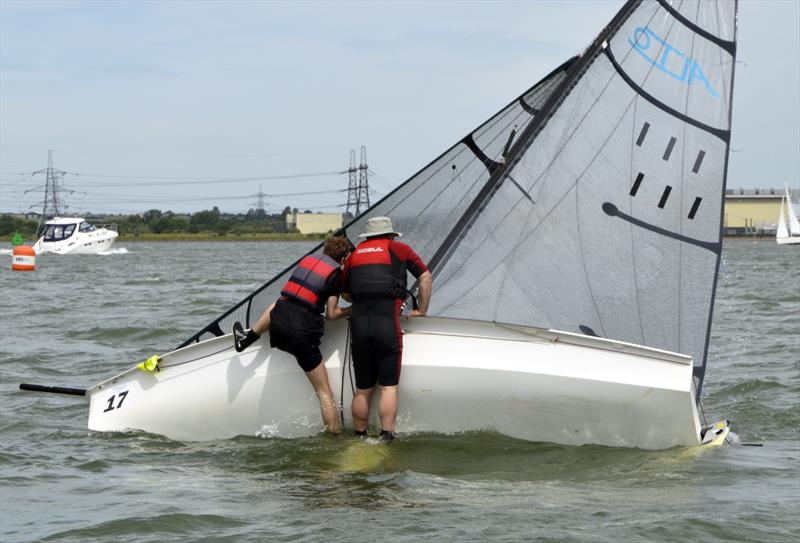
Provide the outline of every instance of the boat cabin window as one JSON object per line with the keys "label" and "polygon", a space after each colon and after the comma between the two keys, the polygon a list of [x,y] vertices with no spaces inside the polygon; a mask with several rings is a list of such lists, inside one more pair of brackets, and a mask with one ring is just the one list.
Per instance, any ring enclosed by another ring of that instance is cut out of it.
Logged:
{"label": "boat cabin window", "polygon": [[72,235],[75,230],[76,224],[68,224],[66,225],[48,225],[45,232],[44,239],[46,241],[61,241],[67,239],[72,236]]}
{"label": "boat cabin window", "polygon": [[90,232],[95,230],[96,228],[92,225],[85,221],[80,224],[79,232]]}

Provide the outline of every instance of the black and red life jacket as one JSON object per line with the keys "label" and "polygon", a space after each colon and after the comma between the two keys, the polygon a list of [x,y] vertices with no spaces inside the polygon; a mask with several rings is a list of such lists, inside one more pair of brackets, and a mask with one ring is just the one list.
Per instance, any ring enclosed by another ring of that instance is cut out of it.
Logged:
{"label": "black and red life jacket", "polygon": [[304,257],[295,268],[290,278],[281,290],[281,295],[300,302],[320,312],[324,310],[326,301],[324,289],[329,277],[339,269],[339,264],[329,256],[321,253],[316,253]]}
{"label": "black and red life jacket", "polygon": [[354,301],[364,300],[370,298],[387,298],[404,299],[407,294],[407,263],[391,250],[393,239],[383,238],[376,238],[367,240],[358,245],[346,264],[348,285],[349,291]]}

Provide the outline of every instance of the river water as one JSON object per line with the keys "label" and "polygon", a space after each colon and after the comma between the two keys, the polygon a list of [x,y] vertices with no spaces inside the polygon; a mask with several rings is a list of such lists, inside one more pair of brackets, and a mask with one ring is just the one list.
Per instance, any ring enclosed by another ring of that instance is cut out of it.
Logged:
{"label": "river water", "polygon": [[322,435],[308,439],[242,438],[208,443],[181,443],[142,433],[93,433],[86,430],[87,406],[83,398],[19,391],[19,382],[85,387],[121,371],[152,354],[172,348],[312,246],[306,243],[123,243],[106,256],[40,256],[36,273],[10,272],[10,256],[0,257],[0,542],[47,541],[225,542],[394,540],[485,541],[798,541],[800,532],[800,247],[779,247],[772,241],[726,240],[717,298],[703,406],[708,420],[731,419],[734,434],[729,445],[706,450],[676,448],[658,452],[590,446],[572,447],[518,441],[492,433],[406,435],[379,453],[367,451],[362,463],[341,464],[344,452],[351,451],[355,440]]}

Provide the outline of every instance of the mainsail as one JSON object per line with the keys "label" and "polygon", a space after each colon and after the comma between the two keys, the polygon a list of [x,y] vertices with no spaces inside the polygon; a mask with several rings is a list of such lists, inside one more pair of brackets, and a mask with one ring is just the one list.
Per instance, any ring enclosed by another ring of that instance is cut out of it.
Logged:
{"label": "mainsail", "polygon": [[[721,248],[722,207],[730,137],[737,3],[732,0],[630,0],[580,57],[569,60],[343,229],[352,237],[361,231],[368,216],[387,215],[434,272],[434,292],[429,315],[484,320],[580,332],[693,355],[698,396],[702,387]],[[291,267],[190,338],[185,344],[228,331],[234,319],[250,323],[277,295]]]}

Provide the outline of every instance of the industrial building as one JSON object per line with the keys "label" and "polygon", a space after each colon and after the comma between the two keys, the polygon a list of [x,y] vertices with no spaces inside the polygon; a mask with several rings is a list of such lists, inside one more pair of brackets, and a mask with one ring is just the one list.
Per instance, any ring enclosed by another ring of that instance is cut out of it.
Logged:
{"label": "industrial building", "polygon": [[[784,189],[771,188],[767,189],[726,189],[723,222],[723,232],[725,236],[748,235],[774,235],[776,230],[782,198],[785,193]],[[797,203],[800,198],[800,189],[790,189],[790,195],[796,212],[799,212]]]}
{"label": "industrial building", "polygon": [[287,231],[291,231],[295,230],[303,234],[316,234],[332,232],[342,227],[343,223],[343,217],[341,213],[316,213],[306,212],[304,213],[290,213],[286,215],[286,223]]}

